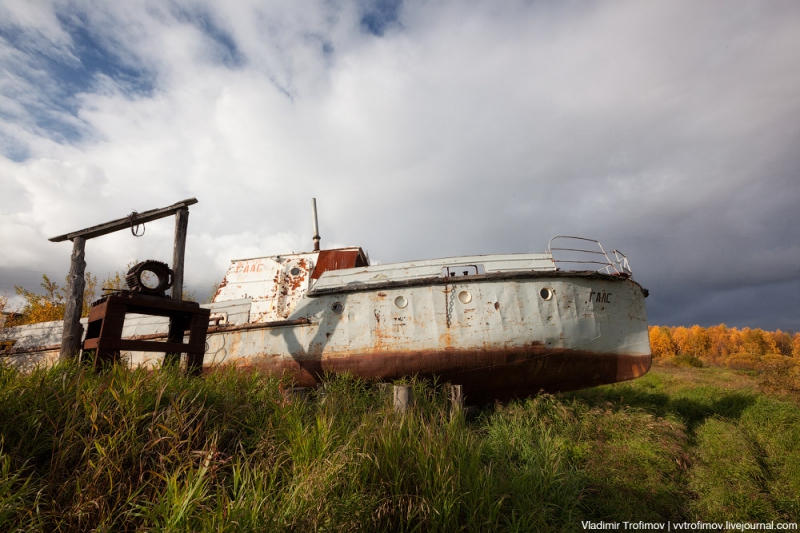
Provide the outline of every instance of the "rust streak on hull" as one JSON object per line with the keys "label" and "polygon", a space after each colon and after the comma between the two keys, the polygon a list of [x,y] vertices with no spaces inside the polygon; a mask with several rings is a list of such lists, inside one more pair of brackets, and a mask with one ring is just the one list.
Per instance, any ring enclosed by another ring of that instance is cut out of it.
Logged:
{"label": "rust streak on hull", "polygon": [[467,403],[480,404],[496,400],[505,401],[532,396],[541,391],[555,393],[630,380],[644,375],[651,366],[651,355],[636,355],[613,353],[600,353],[572,350],[550,351],[539,345],[518,348],[483,350],[460,350],[352,355],[337,357],[284,359],[278,357],[262,356],[240,361],[240,365],[278,375],[289,375],[298,386],[317,386],[326,373],[349,373],[365,379],[390,380],[410,375],[463,385]]}

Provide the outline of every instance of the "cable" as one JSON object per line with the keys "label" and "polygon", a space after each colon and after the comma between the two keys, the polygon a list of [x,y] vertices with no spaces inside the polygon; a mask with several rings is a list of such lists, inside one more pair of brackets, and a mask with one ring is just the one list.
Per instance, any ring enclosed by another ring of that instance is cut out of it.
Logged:
{"label": "cable", "polygon": [[140,235],[138,232],[139,224],[135,224],[135,219],[138,215],[138,212],[134,210],[129,216],[130,222],[130,226],[131,232],[134,237],[140,237],[144,236],[146,229],[144,222],[141,225],[142,231]]}

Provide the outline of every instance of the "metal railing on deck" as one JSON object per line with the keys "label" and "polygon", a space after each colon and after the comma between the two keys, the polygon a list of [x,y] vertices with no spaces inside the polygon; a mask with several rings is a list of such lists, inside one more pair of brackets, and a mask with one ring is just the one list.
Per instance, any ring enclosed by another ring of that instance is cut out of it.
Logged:
{"label": "metal railing on deck", "polygon": [[[582,237],[568,236],[555,236],[549,241],[548,252],[553,258],[554,263],[558,266],[560,264],[587,265],[591,267],[597,267],[596,271],[611,274],[631,276],[632,272],[625,254],[617,250],[606,252],[599,241]],[[561,246],[554,247],[552,243],[558,239],[562,239],[565,244],[557,243]],[[590,249],[589,243],[595,243],[599,249]],[[553,252],[559,252],[558,259]]]}

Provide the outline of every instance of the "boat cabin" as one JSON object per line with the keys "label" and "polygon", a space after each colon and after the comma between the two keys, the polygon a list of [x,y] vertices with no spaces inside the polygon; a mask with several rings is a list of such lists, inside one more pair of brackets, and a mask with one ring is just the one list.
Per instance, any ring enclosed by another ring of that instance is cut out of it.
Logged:
{"label": "boat cabin", "polygon": [[256,323],[286,320],[294,309],[298,301],[306,292],[312,283],[327,271],[355,268],[369,266],[369,259],[360,247],[345,248],[286,254],[258,258],[233,260],[213,299],[213,303],[236,300],[247,299],[251,301],[249,323]]}

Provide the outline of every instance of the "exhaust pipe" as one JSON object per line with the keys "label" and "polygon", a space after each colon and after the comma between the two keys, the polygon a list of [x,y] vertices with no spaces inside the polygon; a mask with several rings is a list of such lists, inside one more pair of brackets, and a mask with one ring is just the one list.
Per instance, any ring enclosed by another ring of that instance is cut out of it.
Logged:
{"label": "exhaust pipe", "polygon": [[312,208],[313,226],[314,234],[313,238],[314,244],[314,251],[320,251],[320,239],[318,225],[318,219],[317,212],[316,199],[312,197]]}

